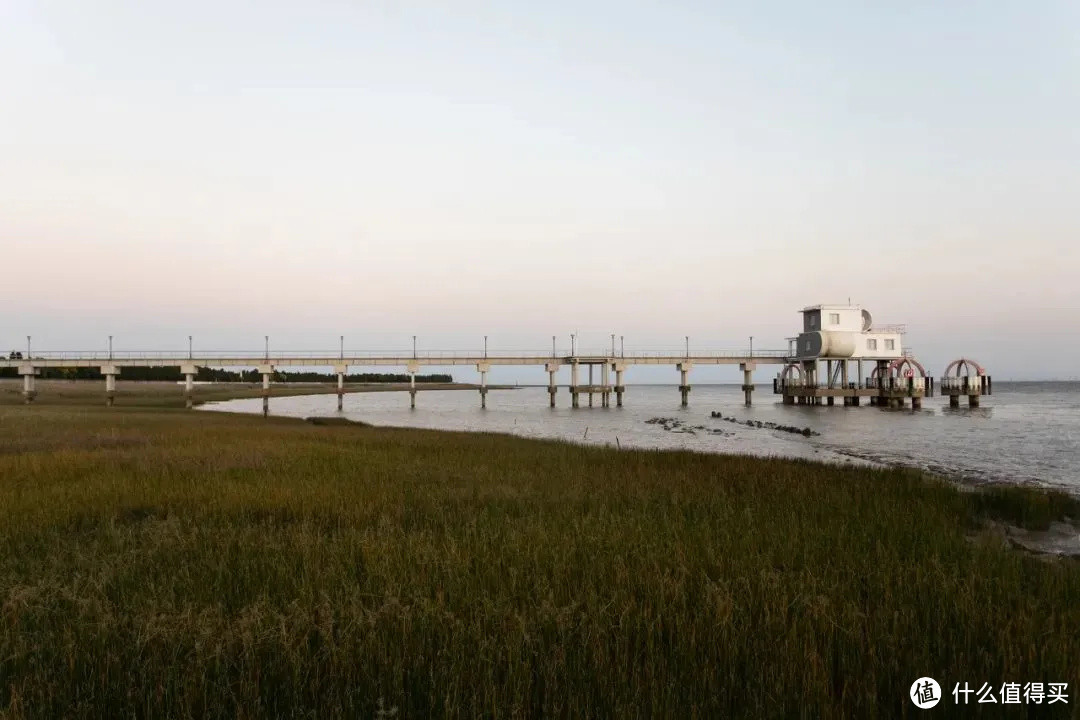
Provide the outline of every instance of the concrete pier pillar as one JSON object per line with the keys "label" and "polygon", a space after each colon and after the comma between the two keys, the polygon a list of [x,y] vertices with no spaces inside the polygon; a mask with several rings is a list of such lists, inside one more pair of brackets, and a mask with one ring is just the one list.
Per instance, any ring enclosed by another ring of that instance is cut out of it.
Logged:
{"label": "concrete pier pillar", "polygon": [[623,383],[623,374],[625,366],[621,363],[616,363],[614,366],[616,376],[615,383],[616,404],[618,408],[623,406],[623,394],[625,391],[625,387]]}
{"label": "concrete pier pillar", "polygon": [[571,382],[570,386],[571,400],[571,406],[575,409],[579,407],[578,386],[579,374],[579,365],[576,361],[571,363]]}
{"label": "concrete pier pillar", "polygon": [[23,378],[23,391],[24,403],[31,404],[36,396],[35,381],[35,368],[29,366],[20,366],[19,371]]}
{"label": "concrete pier pillar", "polygon": [[950,408],[959,408],[960,402],[959,395],[951,394],[950,397]]}
{"label": "concrete pier pillar", "polygon": [[180,371],[184,376],[185,380],[184,386],[185,400],[185,405],[187,409],[193,408],[194,380],[197,372],[197,368],[191,364],[181,366]]}
{"label": "concrete pier pillar", "polygon": [[420,366],[416,360],[411,360],[407,366],[407,371],[410,376],[410,387],[409,391],[410,397],[410,409],[416,409],[416,375],[419,371]]}
{"label": "concrete pier pillar", "polygon": [[610,408],[610,364],[605,362],[602,367],[601,378],[602,389],[601,396],[601,407]]}
{"label": "concrete pier pillar", "polygon": [[343,410],[344,383],[345,376],[347,372],[347,366],[343,364],[339,364],[334,368],[337,375],[337,409],[339,412]]}
{"label": "concrete pier pillar", "polygon": [[269,408],[269,403],[271,380],[271,374],[268,372],[262,372],[262,387],[263,411],[264,417],[268,416]]}
{"label": "concrete pier pillar", "polygon": [[490,363],[477,363],[477,369],[481,376],[480,389],[479,389],[481,400],[481,408],[486,410],[486,398],[487,392],[486,377],[487,373],[490,369]]}
{"label": "concrete pier pillar", "polygon": [[754,388],[752,376],[753,371],[756,367],[756,363],[742,363],[740,366],[744,374],[742,388],[744,392],[744,404],[749,408],[752,404],[752,395]]}
{"label": "concrete pier pillar", "polygon": [[113,365],[101,366],[101,373],[104,375],[106,383],[106,406],[114,406],[116,390],[116,377],[119,373],[119,368]]}
{"label": "concrete pier pillar", "polygon": [[831,395],[827,397],[827,405],[830,406],[834,406],[834,402],[835,398]]}
{"label": "concrete pier pillar", "polygon": [[556,396],[557,388],[555,378],[555,374],[559,368],[558,363],[548,363],[544,366],[549,375],[549,386],[548,384],[549,401],[550,407],[553,408],[556,406]]}
{"label": "concrete pier pillar", "polygon": [[911,397],[911,406],[913,410],[920,410],[922,406],[922,398],[918,397]]}
{"label": "concrete pier pillar", "polygon": [[593,390],[594,384],[593,369],[594,367],[591,363],[588,367],[588,403],[589,407],[593,407]]}
{"label": "concrete pier pillar", "polygon": [[681,407],[688,407],[688,398],[691,387],[688,380],[689,372],[692,368],[692,363],[688,362],[684,362],[677,365],[680,375],[680,384],[679,389],[681,397]]}
{"label": "concrete pier pillar", "polygon": [[968,404],[970,408],[975,408],[980,406],[980,395],[968,395]]}

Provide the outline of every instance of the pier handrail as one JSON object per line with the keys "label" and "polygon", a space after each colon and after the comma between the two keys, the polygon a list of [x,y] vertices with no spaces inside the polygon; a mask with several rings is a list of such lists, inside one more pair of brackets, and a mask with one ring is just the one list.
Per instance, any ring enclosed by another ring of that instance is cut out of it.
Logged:
{"label": "pier handrail", "polygon": [[[569,349],[557,349],[555,355],[548,349],[544,350],[509,352],[499,351],[426,351],[413,354],[411,350],[346,352],[342,354],[339,350],[314,351],[310,350],[296,351],[276,350],[269,353],[249,350],[199,350],[189,354],[187,350],[127,350],[123,351],[87,350],[34,351],[30,357],[12,358],[0,356],[0,360],[15,360],[31,363],[35,360],[99,360],[105,362],[112,360],[182,360],[245,359],[253,362],[287,359],[340,359],[345,361],[378,358],[454,359],[477,358],[499,359],[532,357],[541,358],[554,357],[560,359],[572,357],[585,358],[639,359],[648,358],[681,358],[686,353],[675,351],[655,351],[611,353],[610,349],[593,351],[578,349],[572,356]],[[782,358],[789,354],[786,350],[760,350],[755,348],[752,355],[747,351],[730,350],[718,351],[697,351],[690,353],[689,358],[741,358],[745,357]]]}

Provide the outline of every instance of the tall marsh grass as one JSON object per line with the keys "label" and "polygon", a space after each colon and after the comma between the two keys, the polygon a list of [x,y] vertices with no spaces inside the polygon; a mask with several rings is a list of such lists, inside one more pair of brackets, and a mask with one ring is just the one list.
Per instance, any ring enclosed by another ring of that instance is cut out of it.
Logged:
{"label": "tall marsh grass", "polygon": [[906,696],[913,679],[930,674],[950,690],[953,682],[1080,682],[1080,567],[1073,561],[1049,561],[1017,552],[979,530],[987,517],[1072,512],[1071,502],[1021,490],[991,500],[909,472],[832,467],[803,462],[607,449],[500,436],[310,424],[286,420],[150,409],[0,407],[0,711],[11,717],[539,717],[886,717],[918,713]]}

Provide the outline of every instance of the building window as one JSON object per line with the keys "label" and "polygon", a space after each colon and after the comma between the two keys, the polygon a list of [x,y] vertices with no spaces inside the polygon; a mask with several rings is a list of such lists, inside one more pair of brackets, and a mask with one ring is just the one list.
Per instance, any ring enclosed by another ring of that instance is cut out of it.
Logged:
{"label": "building window", "polygon": [[883,342],[885,342],[885,349],[888,350],[894,350],[895,345],[893,339],[887,339]]}
{"label": "building window", "polygon": [[877,339],[867,339],[867,346],[868,350],[877,350]]}
{"label": "building window", "polygon": [[829,318],[830,324],[834,325],[838,325],[840,322],[840,317],[839,313],[830,313]]}

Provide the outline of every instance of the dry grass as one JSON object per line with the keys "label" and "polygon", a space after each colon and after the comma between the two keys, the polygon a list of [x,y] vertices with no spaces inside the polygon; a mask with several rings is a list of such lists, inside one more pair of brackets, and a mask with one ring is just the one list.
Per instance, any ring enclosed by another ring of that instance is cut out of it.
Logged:
{"label": "dry grass", "polygon": [[[184,408],[185,404],[183,384],[168,382],[120,381],[116,383],[115,405],[124,407]],[[85,380],[37,380],[34,405],[70,406],[75,405],[100,405],[105,403],[105,382]],[[231,399],[263,397],[260,383],[213,383],[195,385],[195,404]],[[336,393],[336,383],[274,383],[271,390],[272,396],[286,396]],[[23,405],[24,401],[22,380],[0,379],[0,405]],[[408,383],[350,383],[343,386],[346,393],[401,391],[409,389]],[[416,386],[418,391],[439,390],[476,389],[476,385],[461,383],[421,383]],[[500,389],[506,386],[488,386],[492,389]]]}
{"label": "dry grass", "polygon": [[966,537],[989,516],[1023,516],[1029,506],[1048,507],[1037,492],[1022,491],[988,500],[913,473],[673,452],[633,452],[489,435],[370,428],[151,408],[58,407],[0,406],[0,709],[12,717],[372,717],[395,708],[399,717],[726,717],[876,717],[918,713],[905,697],[912,680],[927,673],[945,684],[1017,681],[1080,682],[1080,569],[1074,561],[1049,562]]}

